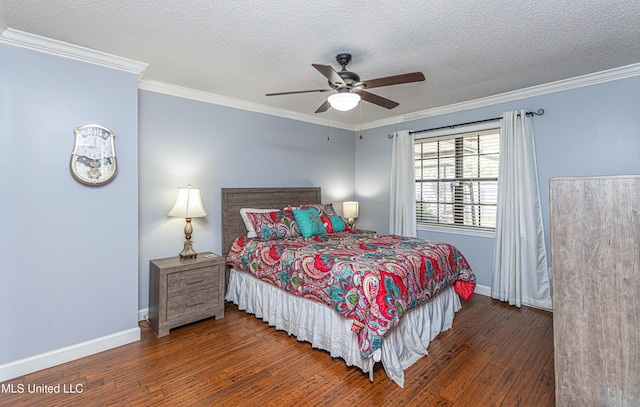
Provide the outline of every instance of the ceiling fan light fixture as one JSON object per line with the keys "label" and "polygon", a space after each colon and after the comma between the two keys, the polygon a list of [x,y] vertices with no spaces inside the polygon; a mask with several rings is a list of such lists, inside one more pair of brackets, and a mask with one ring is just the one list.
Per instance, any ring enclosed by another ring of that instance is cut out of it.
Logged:
{"label": "ceiling fan light fixture", "polygon": [[341,111],[347,111],[352,109],[356,107],[360,101],[361,98],[359,94],[350,92],[339,92],[341,93],[334,94],[328,97],[328,101],[332,108]]}

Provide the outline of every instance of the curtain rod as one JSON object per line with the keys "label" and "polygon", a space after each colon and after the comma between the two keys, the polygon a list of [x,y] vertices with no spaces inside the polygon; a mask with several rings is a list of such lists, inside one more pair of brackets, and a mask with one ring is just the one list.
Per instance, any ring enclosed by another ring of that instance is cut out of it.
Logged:
{"label": "curtain rod", "polygon": [[[453,129],[456,127],[467,125],[487,122],[501,120],[503,117],[497,117],[493,118],[462,123],[451,125],[443,126],[435,128],[423,129],[424,130],[411,131],[410,134],[415,134],[425,132],[438,130],[445,129]],[[538,109],[538,112],[528,112],[524,113],[528,116],[539,115],[544,115],[544,109]],[[390,140],[394,137],[391,133],[388,137]]]}

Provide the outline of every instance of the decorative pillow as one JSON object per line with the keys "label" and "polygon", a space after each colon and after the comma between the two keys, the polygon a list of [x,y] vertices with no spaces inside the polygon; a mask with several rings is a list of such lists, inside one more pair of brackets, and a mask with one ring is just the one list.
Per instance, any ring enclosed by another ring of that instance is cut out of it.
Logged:
{"label": "decorative pillow", "polygon": [[294,209],[303,210],[315,210],[319,215],[324,216],[336,216],[337,214],[331,203],[326,204],[304,204],[297,207],[290,207],[284,209],[287,210],[296,210]]}
{"label": "decorative pillow", "polygon": [[300,236],[300,230],[295,220],[290,211],[273,211],[269,212],[258,213],[254,212],[247,212],[247,216],[248,216],[258,237],[262,240],[273,240],[286,238]]}
{"label": "decorative pillow", "polygon": [[240,208],[240,214],[244,222],[245,226],[247,230],[247,237],[252,238],[257,237],[257,234],[251,221],[247,215],[248,212],[259,213],[276,212],[280,209],[267,209],[245,208]]}
{"label": "decorative pillow", "polygon": [[334,216],[320,216],[327,233],[342,232],[340,231],[351,230],[347,223],[342,217],[336,215]]}
{"label": "decorative pillow", "polygon": [[302,235],[306,238],[327,233],[319,213],[314,209],[292,209],[296,222]]}

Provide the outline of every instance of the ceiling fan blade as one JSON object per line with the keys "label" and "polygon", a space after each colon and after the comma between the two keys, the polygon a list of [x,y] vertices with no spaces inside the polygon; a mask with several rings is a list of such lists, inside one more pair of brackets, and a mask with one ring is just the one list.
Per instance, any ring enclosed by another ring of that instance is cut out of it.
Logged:
{"label": "ceiling fan blade", "polygon": [[342,87],[346,86],[346,84],[336,71],[332,67],[328,65],[312,64],[312,66],[325,76],[330,82],[338,87]]}
{"label": "ceiling fan blade", "polygon": [[321,113],[326,111],[329,109],[330,105],[327,99],[315,112],[316,113]]}
{"label": "ceiling fan blade", "polygon": [[420,72],[414,72],[405,74],[397,75],[374,79],[363,81],[360,83],[364,84],[366,89],[369,89],[378,87],[387,86],[406,83],[416,82],[425,80],[424,74]]}
{"label": "ceiling fan blade", "polygon": [[388,109],[392,109],[400,105],[398,103],[393,101],[377,95],[361,90],[354,91],[361,96],[361,99],[366,101]]}
{"label": "ceiling fan blade", "polygon": [[334,90],[332,89],[314,89],[316,90],[312,90],[294,91],[287,92],[269,93],[264,95],[267,96],[276,96],[281,95],[296,94],[305,93],[322,92],[326,92]]}

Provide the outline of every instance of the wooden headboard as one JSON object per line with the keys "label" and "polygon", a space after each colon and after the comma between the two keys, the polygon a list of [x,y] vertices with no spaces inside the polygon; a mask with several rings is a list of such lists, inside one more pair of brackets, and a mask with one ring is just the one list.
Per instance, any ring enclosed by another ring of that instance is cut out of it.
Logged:
{"label": "wooden headboard", "polygon": [[235,239],[240,236],[246,234],[246,229],[243,221],[240,215],[240,208],[247,208],[282,209],[290,205],[295,206],[303,204],[317,203],[321,203],[321,187],[283,187],[279,188],[221,188],[222,240],[222,255],[226,257]]}

